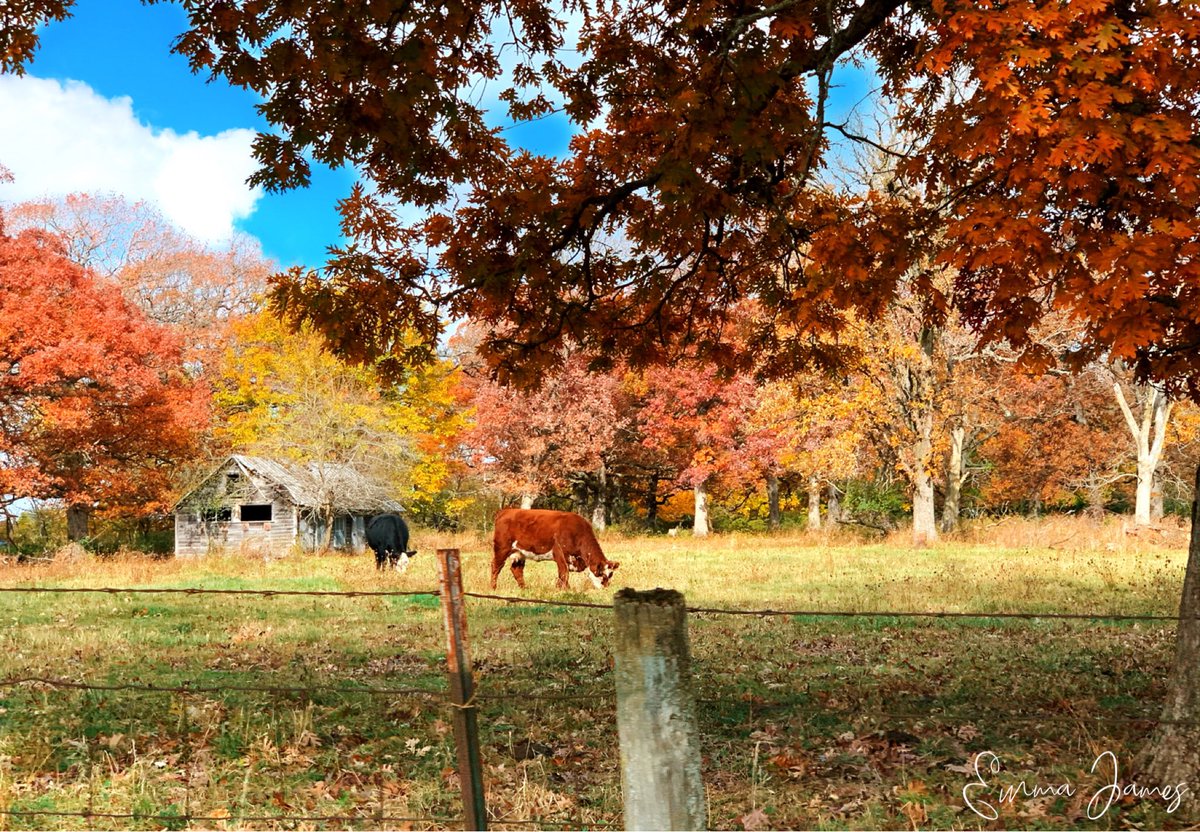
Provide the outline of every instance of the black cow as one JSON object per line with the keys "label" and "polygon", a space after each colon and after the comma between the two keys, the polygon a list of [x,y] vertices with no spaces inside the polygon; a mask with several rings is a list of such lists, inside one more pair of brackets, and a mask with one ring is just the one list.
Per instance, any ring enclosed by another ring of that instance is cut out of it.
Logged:
{"label": "black cow", "polygon": [[409,550],[409,530],[403,518],[396,514],[385,514],[372,517],[366,525],[366,538],[368,546],[375,552],[377,569],[383,569],[388,565],[397,570],[402,572],[406,569],[409,559],[416,554],[416,550]]}

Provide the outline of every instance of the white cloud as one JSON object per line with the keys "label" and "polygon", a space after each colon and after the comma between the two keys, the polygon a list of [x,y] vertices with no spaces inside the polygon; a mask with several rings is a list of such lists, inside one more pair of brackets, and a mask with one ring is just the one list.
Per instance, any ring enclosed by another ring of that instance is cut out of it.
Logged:
{"label": "white cloud", "polygon": [[261,192],[244,184],[256,166],[251,155],[252,129],[232,129],[210,136],[154,128],[137,120],[129,97],[107,99],[82,82],[0,75],[0,163],[11,171],[16,181],[0,185],[0,199],[11,202],[83,192],[109,192],[153,204],[184,231],[207,242],[220,242],[232,236],[235,221],[250,215]]}

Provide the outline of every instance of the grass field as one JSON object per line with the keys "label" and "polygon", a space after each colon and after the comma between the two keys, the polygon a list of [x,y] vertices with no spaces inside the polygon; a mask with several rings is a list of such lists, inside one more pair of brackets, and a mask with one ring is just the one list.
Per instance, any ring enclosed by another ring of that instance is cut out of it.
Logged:
{"label": "grass field", "polygon": [[[0,809],[10,812],[91,812],[91,818],[34,814],[0,816],[9,828],[188,828],[218,828],[453,828],[460,813],[449,708],[440,694],[375,694],[345,689],[398,688],[445,691],[444,645],[437,599],[0,593],[0,678],[50,677],[110,685],[324,687],[307,693],[238,691],[170,693],[60,689],[36,681],[0,687]],[[700,614],[689,621],[711,823],[714,828],[1078,828],[1183,827],[1200,819],[1200,797],[1167,814],[1161,800],[1127,801],[1090,822],[1085,805],[1103,780],[1089,772],[1098,754],[1111,750],[1125,770],[1148,735],[1162,697],[1175,634],[1171,624],[1035,620],[777,617],[763,619]],[[898,539],[869,544],[847,537],[606,538],[606,554],[622,564],[610,588],[557,592],[552,564],[530,564],[528,597],[606,602],[620,586],[679,588],[692,605],[813,610],[1175,613],[1184,567],[1182,532],[1141,538],[1078,521],[1016,522],[980,528],[957,541],[917,550]],[[468,623],[480,689],[485,776],[493,828],[514,820],[583,827],[621,824],[619,765],[611,675],[611,612],[471,599]],[[371,556],[304,556],[268,562],[232,556],[184,562],[125,558],[0,567],[0,586],[127,586],[340,590],[436,588],[433,547],[462,548],[467,589],[486,591],[489,552],[479,537],[417,535],[418,556],[404,576],[376,574]],[[1006,763],[993,783],[1075,784],[1075,795],[1015,799],[991,822],[966,809],[961,795],[975,754],[988,749]],[[361,821],[272,820],[301,816],[361,817]],[[507,570],[497,591],[519,594]]]}

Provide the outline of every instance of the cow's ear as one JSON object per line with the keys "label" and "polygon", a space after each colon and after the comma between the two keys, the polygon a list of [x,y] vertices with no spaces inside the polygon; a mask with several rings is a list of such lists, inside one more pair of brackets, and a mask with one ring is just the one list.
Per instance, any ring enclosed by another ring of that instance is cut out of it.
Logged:
{"label": "cow's ear", "polygon": [[416,555],[418,551],[414,550],[413,550],[405,552],[405,553],[408,557],[412,557]]}
{"label": "cow's ear", "polygon": [[610,569],[615,571],[620,565],[620,562],[610,561],[609,563]]}

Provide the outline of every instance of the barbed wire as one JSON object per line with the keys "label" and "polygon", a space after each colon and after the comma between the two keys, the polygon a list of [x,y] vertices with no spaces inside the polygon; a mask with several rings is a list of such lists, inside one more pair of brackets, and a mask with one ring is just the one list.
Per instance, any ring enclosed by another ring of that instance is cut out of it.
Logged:
{"label": "barbed wire", "polygon": [[615,699],[616,694],[615,690],[609,689],[571,694],[545,694],[536,692],[518,691],[488,691],[485,687],[475,692],[474,698],[481,701],[492,700],[529,700],[552,701],[593,701],[607,699]]}
{"label": "barbed wire", "polygon": [[[960,611],[790,610],[687,606],[685,611],[696,614],[718,614],[757,617],[832,617],[836,618],[855,617],[886,618],[1005,619],[1035,620],[1040,619],[1065,620],[1163,621],[1200,620],[1200,616],[1097,612],[1075,613],[1031,612],[964,612]],[[474,592],[463,592],[464,596],[478,599],[549,606],[612,610],[612,604],[604,604],[511,596]]]}
{"label": "barbed wire", "polygon": [[[992,612],[881,610],[744,609],[738,608],[687,606],[686,612],[700,615],[711,614],[756,617],[865,618],[896,618],[1036,620],[1125,621],[1163,622],[1200,621],[1200,615],[1192,616],[1138,613],[1096,612],[1070,613],[1046,612]],[[179,594],[188,596],[217,595],[272,597],[296,596],[305,597],[440,597],[440,590],[325,590],[173,588],[153,587],[0,587],[0,593],[45,593],[49,594],[96,593],[115,595],[130,594]],[[464,592],[463,596],[478,599],[554,607],[613,610],[611,604],[509,596],[476,592]]]}
{"label": "barbed wire", "polygon": [[588,602],[581,602],[507,596],[476,592],[463,592],[464,597],[468,597],[486,600],[496,600],[513,603],[535,604],[547,606],[611,610],[613,609],[612,604],[603,604]]}
{"label": "barbed wire", "polygon": [[[808,704],[808,700],[783,699],[769,700],[753,699],[735,695],[722,697],[702,696],[695,699],[697,705],[720,705],[750,707],[756,710],[788,709],[792,713],[820,716],[909,720],[924,720],[965,722],[984,720],[996,720],[1001,722],[1058,723],[1090,722],[1120,724],[1145,724],[1200,725],[1199,720],[1172,720],[1149,714],[1140,715],[1059,713],[1011,714],[993,710],[982,710],[970,712],[955,712],[934,710],[922,711],[898,711],[878,708],[826,707]],[[520,692],[496,692],[476,691],[475,700],[533,699],[580,701],[615,700],[616,692],[610,688],[576,694],[548,695]]]}
{"label": "barbed wire", "polygon": [[425,596],[440,597],[440,590],[406,590],[384,591],[354,590],[338,591],[334,590],[234,589],[139,587],[49,587],[0,586],[0,593],[60,594],[81,593],[98,593],[115,595],[130,594],[179,594],[191,596],[210,595],[257,596],[264,597],[289,596],[339,597],[386,597]]}
{"label": "barbed wire", "polygon": [[[330,693],[334,694],[382,696],[423,696],[435,699],[444,699],[450,694],[447,690],[434,690],[423,688],[406,688],[352,687],[325,685],[295,686],[255,685],[204,685],[185,682],[177,685],[159,685],[140,683],[96,683],[43,676],[23,676],[0,679],[0,688],[9,688],[27,684],[39,684],[54,688],[111,692],[135,692],[181,694],[207,694],[231,692],[246,692],[278,694]],[[609,689],[576,694],[549,694],[536,691],[514,691],[482,689],[476,692],[475,700],[535,700],[556,701],[591,700],[615,697],[615,690]]]}
{"label": "barbed wire", "polygon": [[[443,825],[462,825],[465,819],[459,817],[438,817],[373,815],[312,815],[308,816],[292,815],[246,815],[242,814],[214,815],[123,813],[92,811],[24,810],[0,809],[0,816],[33,817],[67,817],[87,819],[134,820],[145,820],[175,822],[305,822],[313,823],[331,822],[386,823],[427,823]],[[617,824],[595,821],[585,821],[579,818],[559,820],[537,819],[507,819],[491,817],[489,824],[516,826],[532,826],[542,828],[579,828],[583,826],[601,828],[619,828]]]}
{"label": "barbed wire", "polygon": [[[347,687],[343,685],[266,685],[194,683],[159,685],[136,682],[91,682],[38,675],[0,677],[0,688],[34,685],[89,691],[119,691],[185,695],[199,694],[252,693],[299,695],[323,693],[356,696],[411,696],[442,700],[437,704],[471,708],[490,701],[610,702],[616,699],[615,689],[574,689],[564,693],[482,687],[462,706],[447,701],[450,691],[416,687]],[[892,710],[884,708],[833,708],[812,704],[810,699],[761,700],[750,692],[727,697],[700,697],[695,701],[702,706],[736,706],[762,710],[788,709],[791,713],[848,720],[859,719],[961,723],[988,721],[998,725],[1027,723],[1036,724],[1200,725],[1199,720],[1176,720],[1148,715],[1086,714],[1064,712],[1007,714],[993,710],[972,712]],[[1173,622],[1200,620],[1200,616],[1099,612],[1081,613],[840,610],[790,610],[687,606],[687,612],[697,615],[720,615],[750,617],[912,619]],[[236,822],[253,823],[396,823],[454,825],[464,823],[462,818],[372,815],[223,815],[159,814],[0,809],[0,816],[168,821],[194,823]],[[148,595],[291,597],[441,597],[438,590],[355,590],[213,589],[194,587],[60,587],[0,586],[0,593]],[[613,610],[612,604],[511,596],[464,591],[465,598],[558,608]],[[569,828],[581,825],[615,829],[617,825],[580,820],[505,819],[496,817],[488,820],[496,826],[526,826],[542,828]]]}
{"label": "barbed wire", "polygon": [[[807,700],[785,699],[762,700],[750,694],[721,697],[702,696],[695,699],[698,705],[729,705],[766,710],[786,708],[794,713],[840,717],[866,717],[905,720],[969,721],[988,719],[1010,722],[1095,722],[1121,724],[1161,724],[1200,725],[1197,720],[1171,720],[1152,715],[1104,715],[1060,713],[1008,714],[992,710],[968,712],[924,711],[898,711],[874,708],[826,707],[809,704]],[[0,679],[0,688],[9,688],[27,684],[37,684],[63,689],[182,694],[252,692],[276,694],[334,693],[350,695],[423,696],[435,699],[444,699],[449,692],[419,688],[391,688],[328,686],[324,685],[302,686],[202,685],[188,683],[172,686],[132,683],[94,683],[42,676],[27,676]],[[474,693],[473,701],[531,700],[536,701],[610,701],[616,698],[616,690],[608,688],[561,694],[481,688]]]}
{"label": "barbed wire", "polygon": [[593,828],[613,829],[624,828],[619,824],[596,821],[586,821],[580,818],[574,818],[560,821],[535,819],[517,820],[506,820],[492,817],[488,819],[489,825],[508,825],[537,826],[541,828],[561,828],[570,829]]}
{"label": "barbed wire", "polygon": [[1121,724],[1143,724],[1200,725],[1200,720],[1174,720],[1152,715],[1102,715],[1061,713],[1009,714],[993,710],[968,712],[926,711],[897,711],[884,709],[839,707],[831,708],[804,704],[788,700],[774,700],[758,701],[740,698],[719,698],[699,697],[696,704],[752,706],[755,710],[767,710],[785,708],[795,713],[817,716],[852,717],[864,717],[903,720],[926,720],[967,722],[985,720],[995,720],[1001,722],[1059,723],[1074,722],[1091,722]]}
{"label": "barbed wire", "polygon": [[789,610],[686,607],[687,612],[697,614],[717,614],[743,616],[766,617],[852,618],[857,617],[881,618],[981,619],[1048,620],[1070,620],[1153,621],[1172,622],[1200,620],[1200,616],[1191,616],[1095,612],[1079,613],[927,611],[859,611],[837,610]]}
{"label": "barbed wire", "polygon": [[245,815],[241,814],[215,815],[121,813],[89,811],[23,810],[0,809],[0,816],[40,817],[49,816],[54,817],[97,818],[117,820],[147,820],[177,822],[338,822],[370,822],[462,824],[463,818],[414,817],[378,815],[339,815],[317,816],[263,815]]}
{"label": "barbed wire", "polygon": [[324,685],[296,686],[220,685],[205,685],[186,683],[172,686],[132,683],[94,683],[42,676],[0,678],[0,688],[13,687],[24,684],[40,684],[57,688],[103,691],[124,691],[185,694],[236,692],[254,692],[280,694],[315,693],[315,692],[364,695],[412,695],[442,698],[448,695],[448,691],[419,688],[378,688],[369,686],[356,688]]}

